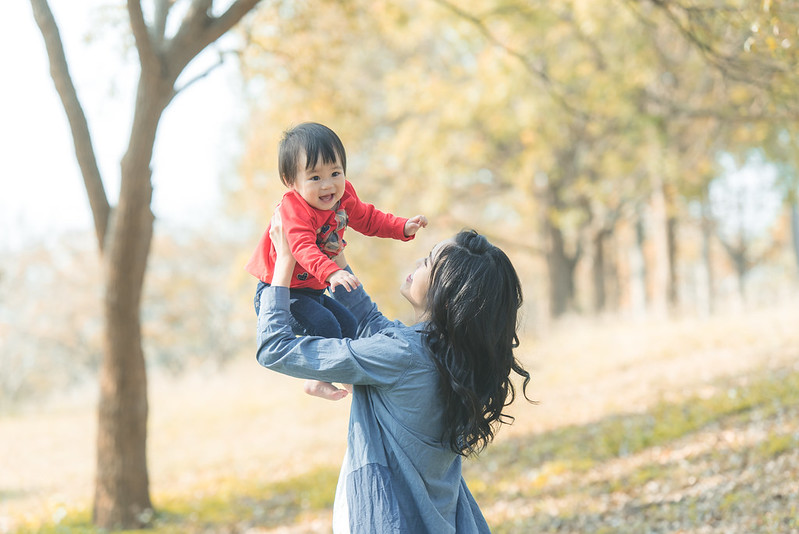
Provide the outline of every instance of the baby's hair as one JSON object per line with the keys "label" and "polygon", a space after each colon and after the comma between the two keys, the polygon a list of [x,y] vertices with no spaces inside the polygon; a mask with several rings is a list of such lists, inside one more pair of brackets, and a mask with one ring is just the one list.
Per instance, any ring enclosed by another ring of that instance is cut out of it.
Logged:
{"label": "baby's hair", "polygon": [[286,130],[279,145],[279,170],[281,181],[288,187],[292,186],[299,171],[298,166],[300,155],[304,152],[306,156],[306,169],[311,169],[315,167],[320,156],[325,164],[335,163],[337,158],[346,175],[346,154],[343,144],[335,132],[322,124],[307,122]]}

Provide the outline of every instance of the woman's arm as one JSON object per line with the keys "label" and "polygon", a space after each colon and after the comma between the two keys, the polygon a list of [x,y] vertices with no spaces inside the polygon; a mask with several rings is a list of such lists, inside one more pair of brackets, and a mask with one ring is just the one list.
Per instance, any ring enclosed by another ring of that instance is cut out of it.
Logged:
{"label": "woman's arm", "polygon": [[[331,296],[336,300],[343,305],[355,316],[358,326],[358,331],[356,337],[363,337],[368,336],[385,328],[394,324],[393,322],[384,317],[377,307],[372,301],[361,285],[356,291],[345,291],[332,287],[330,288]],[[333,259],[338,266],[346,272],[352,273],[343,251],[333,258]]]}
{"label": "woman's arm", "polygon": [[271,286],[262,291],[260,312],[258,322],[258,343],[257,360],[263,366],[277,372],[298,378],[382,387],[390,387],[405,373],[414,357],[408,351],[408,341],[396,337],[392,331],[354,340],[304,336],[296,337],[289,326],[289,291],[287,287]]}
{"label": "woman's arm", "polygon": [[[290,285],[296,261],[290,251],[288,244],[282,236],[282,228],[279,211],[277,209],[272,220],[272,230],[270,230],[271,237],[276,250],[276,260],[271,285],[277,287],[283,287],[288,288]],[[275,235],[278,231],[281,237],[276,243],[275,239]],[[278,229],[276,233],[274,229],[277,223]]]}
{"label": "woman's arm", "polygon": [[[395,324],[385,317],[378,309],[376,305],[370,298],[361,284],[358,288],[350,292],[345,291],[340,288],[335,289],[331,288],[331,296],[338,302],[346,307],[355,317],[358,325],[357,338],[367,337],[388,327]],[[351,272],[350,268],[347,266],[346,271]]]}

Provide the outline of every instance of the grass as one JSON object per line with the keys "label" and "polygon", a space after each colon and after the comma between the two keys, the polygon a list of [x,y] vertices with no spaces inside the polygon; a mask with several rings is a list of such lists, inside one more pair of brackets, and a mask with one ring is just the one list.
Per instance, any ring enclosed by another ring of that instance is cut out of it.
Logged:
{"label": "grass", "polygon": [[763,460],[769,460],[797,447],[799,444],[799,437],[795,434],[783,434],[776,432],[771,432],[768,437],[759,443],[756,450],[758,456]]}
{"label": "grass", "polygon": [[[491,466],[488,471],[495,482],[497,473],[508,473],[511,480],[517,476],[520,465],[533,470],[545,477],[547,473],[585,472],[610,459],[633,455],[647,449],[662,446],[712,425],[733,424],[736,417],[743,423],[754,417],[765,418],[773,417],[779,410],[779,406],[799,406],[799,372],[791,369],[767,372],[748,385],[721,383],[716,386],[713,395],[692,396],[679,403],[660,402],[644,413],[622,414],[614,415],[588,425],[575,425],[533,436],[528,436],[495,446],[487,450],[484,459]],[[793,435],[770,435],[757,449],[763,457],[782,453],[797,442]],[[494,484],[486,487],[497,488]]]}
{"label": "grass", "polygon": [[[717,383],[713,395],[692,396],[679,403],[659,403],[646,413],[615,415],[589,425],[574,426],[507,442],[487,452],[483,460],[492,465],[488,470],[474,468],[468,473],[481,481],[473,485],[478,502],[546,503],[559,500],[563,506],[552,516],[542,504],[521,517],[506,519],[494,527],[494,532],[673,532],[665,524],[696,528],[712,524],[724,525],[725,518],[745,517],[755,525],[755,530],[737,530],[735,524],[717,531],[738,532],[795,532],[799,525],[796,496],[768,488],[769,471],[778,471],[780,458],[791,455],[795,463],[799,441],[799,370],[791,368],[763,372],[759,377]],[[718,444],[718,434],[738,435],[748,428],[763,429],[754,439],[727,446]],[[660,453],[688,448],[704,441],[709,445],[684,458],[663,460]],[[707,492],[694,490],[703,479],[715,481]],[[622,524],[614,524],[613,496],[623,502],[616,511]],[[789,463],[793,472],[781,473],[790,479],[797,480],[797,464]],[[790,429],[780,428],[788,421]]]}
{"label": "grass", "polygon": [[[329,511],[332,507],[338,473],[338,468],[321,468],[290,479],[266,485],[249,485],[242,481],[222,488],[213,495],[197,499],[184,495],[156,496],[154,504],[157,508],[148,530],[127,530],[126,533],[173,534],[186,534],[229,531],[238,532],[254,526],[262,528],[271,528],[294,523],[306,516]],[[40,524],[24,525],[14,532],[18,534],[106,534],[104,530],[96,528],[91,523],[90,514],[87,510],[59,511],[58,520]]]}
{"label": "grass", "polygon": [[[495,533],[539,532],[612,533],[664,532],[795,533],[799,494],[799,338],[793,313],[771,313],[724,320],[661,322],[651,325],[568,324],[537,343],[524,343],[527,368],[533,373],[532,397],[542,402],[536,406],[518,400],[511,408],[516,419],[479,458],[465,462],[464,475]],[[346,403],[325,403],[303,395],[298,381],[257,370],[249,356],[230,368],[173,380],[151,375],[150,476],[155,513],[149,534],[200,533],[302,534],[328,532],[337,475],[344,448],[348,410]],[[92,486],[94,421],[93,401],[77,399],[73,403],[0,419],[0,456],[18,459],[0,470],[0,534],[102,533],[91,525],[88,509]]]}
{"label": "grass", "polygon": [[[703,432],[712,434],[726,429],[742,427],[757,421],[776,420],[787,417],[785,410],[799,405],[799,372],[792,369],[765,372],[753,380],[716,383],[712,395],[692,396],[679,403],[659,402],[645,413],[614,415],[590,424],[576,425],[539,434],[517,437],[491,446],[479,460],[467,462],[465,475],[476,498],[487,510],[499,503],[533,502],[550,499],[572,500],[575,504],[557,514],[558,524],[567,525],[591,515],[601,518],[601,508],[586,504],[598,496],[620,494],[632,488],[656,487],[684,477],[690,469],[679,462],[642,461],[614,476],[596,477],[610,463],[669,446]],[[149,532],[156,534],[224,532],[244,532],[250,528],[268,529],[301,523],[311,518],[330,513],[339,468],[331,466],[316,469],[305,474],[269,484],[248,484],[242,481],[231,481],[218,487],[213,494],[196,498],[189,495],[155,495],[156,512]],[[679,502],[661,502],[656,506],[640,503],[634,511],[652,524],[685,521],[698,525],[713,519],[713,512],[725,517],[743,511],[757,498],[750,487],[740,486],[723,494],[714,512],[701,511],[701,493],[683,496]],[[749,462],[768,462],[796,448],[798,434],[771,430],[763,438],[735,451],[746,456]],[[22,526],[17,534],[101,534],[92,526],[86,509],[61,513],[58,521]],[[796,509],[788,508],[781,517],[775,510],[761,519],[782,528],[797,524],[788,519]],[[504,520],[495,526],[494,532],[514,532],[531,527],[521,518]],[[692,459],[697,465],[704,461],[717,461],[711,449]],[[596,532],[617,532],[607,525],[598,525]]]}

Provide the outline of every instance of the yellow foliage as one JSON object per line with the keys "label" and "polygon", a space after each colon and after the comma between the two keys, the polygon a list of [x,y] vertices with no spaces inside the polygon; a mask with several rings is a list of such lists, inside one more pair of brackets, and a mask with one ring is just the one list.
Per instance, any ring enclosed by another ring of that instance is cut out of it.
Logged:
{"label": "yellow foliage", "polygon": [[[796,75],[796,19],[779,3],[772,3],[767,14],[738,1],[694,13],[668,7],[619,6],[583,0],[551,4],[518,1],[470,0],[456,3],[407,0],[400,2],[355,0],[347,3],[329,1],[293,3],[290,9],[270,5],[259,11],[253,24],[252,44],[243,55],[246,75],[260,86],[244,158],[237,212],[256,213],[282,191],[274,171],[276,138],[285,126],[307,119],[326,123],[339,133],[348,150],[349,176],[363,197],[382,209],[406,215],[425,211],[442,229],[466,218],[475,225],[502,234],[524,228],[538,243],[534,247],[546,250],[546,238],[537,234],[541,211],[575,238],[604,223],[585,214],[589,205],[594,217],[613,225],[619,209],[645,201],[653,178],[674,185],[677,197],[695,198],[713,176],[715,151],[742,150],[767,138],[776,125],[739,120],[737,114],[781,113],[791,109]],[[507,202],[507,217],[496,218],[487,206]],[[557,205],[550,205],[554,187],[559,189]],[[741,44],[748,36],[752,40],[747,53]],[[690,39],[683,32],[703,30]]]}

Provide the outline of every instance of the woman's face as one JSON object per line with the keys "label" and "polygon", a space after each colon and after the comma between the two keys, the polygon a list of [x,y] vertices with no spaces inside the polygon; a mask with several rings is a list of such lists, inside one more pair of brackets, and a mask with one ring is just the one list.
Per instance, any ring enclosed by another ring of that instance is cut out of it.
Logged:
{"label": "woman's face", "polygon": [[416,261],[415,268],[407,277],[401,286],[400,292],[412,305],[417,315],[417,319],[421,319],[425,309],[427,295],[430,285],[430,279],[432,264],[442,247],[453,241],[449,239],[435,245],[428,256],[420,259]]}

